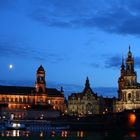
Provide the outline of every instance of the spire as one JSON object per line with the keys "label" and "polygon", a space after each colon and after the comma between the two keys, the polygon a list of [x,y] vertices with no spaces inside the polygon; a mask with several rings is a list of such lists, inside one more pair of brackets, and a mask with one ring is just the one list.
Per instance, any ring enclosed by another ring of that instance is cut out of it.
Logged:
{"label": "spire", "polygon": [[129,44],[129,47],[128,56],[129,58],[132,57],[131,48]]}
{"label": "spire", "polygon": [[122,61],[121,68],[124,69],[125,68],[124,61],[124,57],[122,53]]}
{"label": "spire", "polygon": [[87,77],[85,85],[85,87],[90,87],[90,85],[88,77]]}
{"label": "spire", "polygon": [[61,94],[65,95],[64,94],[64,91],[62,85],[61,87],[61,91],[60,89]]}
{"label": "spire", "polygon": [[61,92],[63,92],[63,87],[61,85]]}

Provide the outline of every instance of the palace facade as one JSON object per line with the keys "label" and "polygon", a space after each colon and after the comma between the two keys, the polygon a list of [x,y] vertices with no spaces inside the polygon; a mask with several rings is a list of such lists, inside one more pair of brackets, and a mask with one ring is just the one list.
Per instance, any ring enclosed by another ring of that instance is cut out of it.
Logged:
{"label": "palace facade", "polygon": [[[41,110],[42,107],[48,107],[50,110],[50,108],[53,110],[58,110],[62,112],[64,111],[64,96],[63,87],[59,92],[57,89],[53,88],[46,88],[45,73],[45,71],[42,65],[37,69],[36,76],[36,80],[35,87],[29,87],[11,86],[0,86],[0,104],[1,110],[5,110],[3,112],[7,110],[7,112],[14,113],[16,112],[16,116],[24,117],[25,116],[25,112],[33,110],[34,108],[38,108],[38,110]],[[47,110],[46,108],[45,112]]]}
{"label": "palace facade", "polygon": [[90,115],[99,114],[99,106],[100,100],[98,96],[93,92],[90,86],[89,80],[87,77],[84,90],[80,93],[72,93],[68,98],[68,111],[69,115],[76,115],[81,116]]}
{"label": "palace facade", "polygon": [[134,63],[134,59],[131,51],[129,46],[129,50],[124,64],[124,60],[122,60],[122,63],[120,72],[120,76],[118,80],[118,100],[114,101],[113,108],[114,108],[114,112],[121,112],[125,110],[140,109],[140,85],[137,81],[137,74],[135,70]]}

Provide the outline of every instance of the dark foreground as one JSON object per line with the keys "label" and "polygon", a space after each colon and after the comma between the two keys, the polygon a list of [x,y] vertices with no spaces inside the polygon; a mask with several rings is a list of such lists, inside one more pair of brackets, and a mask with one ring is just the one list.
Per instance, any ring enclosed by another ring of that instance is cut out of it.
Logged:
{"label": "dark foreground", "polygon": [[[122,113],[116,114],[110,114],[98,116],[82,118],[83,117],[62,117],[55,120],[51,120],[51,126],[62,126],[69,125],[70,127],[69,129],[65,130],[51,130],[35,129],[26,131],[20,130],[1,130],[0,133],[0,140],[60,140],[64,139],[69,140],[75,140],[79,139],[88,140],[140,140],[140,111],[127,111]],[[41,120],[41,122],[37,123],[38,121],[35,123],[35,127],[41,128],[39,127],[46,122],[43,121],[45,120]],[[27,123],[26,119],[21,121],[25,122],[24,121]]]}
{"label": "dark foreground", "polygon": [[[91,132],[83,131],[64,131],[53,133],[36,132],[32,133],[26,133],[26,134],[28,134],[23,136],[23,131],[18,134],[17,132],[11,133],[11,135],[7,134],[9,133],[1,134],[4,136],[0,136],[0,140],[63,140],[61,139],[70,140],[80,140],[78,139],[87,140],[140,140],[140,136],[139,132],[134,131],[126,132],[125,132],[122,130],[118,131],[107,131],[99,132],[89,131]],[[13,133],[13,137],[12,135]],[[24,132],[25,133],[25,130]],[[7,135],[9,136],[6,136]]]}

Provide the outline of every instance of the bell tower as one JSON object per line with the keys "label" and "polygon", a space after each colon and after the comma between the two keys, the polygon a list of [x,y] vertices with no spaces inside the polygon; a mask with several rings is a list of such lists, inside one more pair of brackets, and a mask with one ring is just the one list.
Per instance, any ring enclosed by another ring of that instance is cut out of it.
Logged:
{"label": "bell tower", "polygon": [[36,92],[39,93],[45,93],[46,86],[45,77],[45,73],[44,69],[42,65],[41,64],[36,73]]}
{"label": "bell tower", "polygon": [[[119,100],[128,101],[126,100],[130,99],[130,97],[128,98],[126,92],[124,92],[124,90],[128,90],[129,91],[129,95],[131,94],[132,94],[130,90],[127,89],[136,89],[137,85],[137,74],[134,67],[134,59],[132,55],[130,45],[129,47],[129,51],[128,49],[127,57],[125,61],[125,65],[124,63],[124,59],[122,59],[122,63],[120,72],[120,76],[118,80],[118,96]],[[135,98],[132,95],[131,96],[131,98]]]}
{"label": "bell tower", "polygon": [[125,71],[124,58],[122,58],[122,63],[120,72],[120,76],[118,80],[118,97],[120,101],[122,98],[122,89],[124,89],[124,81]]}
{"label": "bell tower", "polygon": [[130,51],[130,47],[129,45],[129,49],[126,61],[126,75],[135,75],[134,66],[134,60],[132,56],[131,49]]}

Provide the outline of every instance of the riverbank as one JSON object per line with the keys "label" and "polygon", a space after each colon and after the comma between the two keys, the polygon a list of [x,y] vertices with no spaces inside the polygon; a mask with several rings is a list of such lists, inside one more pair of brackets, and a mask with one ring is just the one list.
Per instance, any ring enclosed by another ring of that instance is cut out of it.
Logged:
{"label": "riverbank", "polygon": [[[117,130],[121,129],[126,130],[140,130],[140,125],[139,127],[140,121],[140,111],[135,111],[131,110],[133,111],[127,111],[119,113],[113,114],[108,114],[89,116],[85,117],[69,116],[62,116],[58,118],[54,119],[46,120],[13,120],[14,122],[21,123],[25,124],[27,127],[33,130],[37,130],[39,131],[44,130],[48,130],[49,126],[52,130],[52,128],[60,130],[59,129],[63,130],[67,129],[72,130],[87,130],[92,131],[92,130],[96,131],[109,130]],[[6,120],[0,122],[0,126],[4,126]]]}

